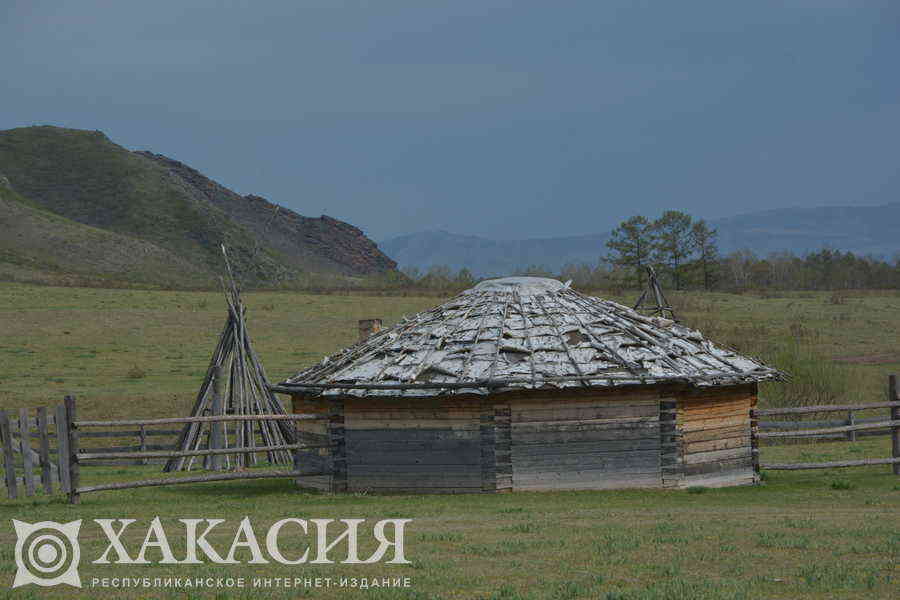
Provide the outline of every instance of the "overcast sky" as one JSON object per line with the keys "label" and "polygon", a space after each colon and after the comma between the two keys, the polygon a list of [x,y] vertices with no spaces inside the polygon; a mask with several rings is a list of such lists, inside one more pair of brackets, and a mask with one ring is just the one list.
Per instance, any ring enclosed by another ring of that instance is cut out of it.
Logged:
{"label": "overcast sky", "polygon": [[103,130],[113,141],[132,149],[147,149],[181,160],[240,193],[256,193],[311,217],[324,213],[351,222],[377,239],[431,228],[506,239],[603,232],[631,214],[655,215],[672,207],[710,218],[785,206],[880,204],[900,200],[900,6],[896,0],[670,1],[498,1],[488,0],[177,2],[0,0],[0,129],[36,124]]}

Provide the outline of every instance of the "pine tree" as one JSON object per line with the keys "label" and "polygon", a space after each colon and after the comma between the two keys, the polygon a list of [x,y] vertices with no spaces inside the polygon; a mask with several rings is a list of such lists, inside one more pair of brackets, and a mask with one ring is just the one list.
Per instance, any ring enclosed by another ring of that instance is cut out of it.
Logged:
{"label": "pine tree", "polygon": [[623,222],[613,231],[610,240],[605,244],[612,251],[607,257],[607,261],[617,267],[633,270],[638,287],[642,287],[645,276],[645,265],[649,264],[654,246],[653,226],[644,216],[635,216]]}
{"label": "pine tree", "polygon": [[719,257],[717,245],[717,231],[709,227],[705,220],[701,219],[694,224],[691,230],[690,235],[694,248],[698,255],[697,261],[703,280],[704,289],[709,291],[715,282],[716,271],[719,263]]}
{"label": "pine tree", "polygon": [[670,210],[666,212],[652,224],[655,235],[655,241],[653,255],[654,259],[665,266],[666,271],[670,274],[675,289],[680,291],[684,278],[686,264],[695,250],[691,234],[692,230],[692,217],[684,212]]}

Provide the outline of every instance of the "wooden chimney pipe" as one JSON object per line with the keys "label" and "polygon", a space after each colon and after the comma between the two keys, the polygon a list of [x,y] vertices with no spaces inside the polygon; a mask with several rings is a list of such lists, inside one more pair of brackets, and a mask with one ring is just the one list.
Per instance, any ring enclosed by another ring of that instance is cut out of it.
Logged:
{"label": "wooden chimney pipe", "polygon": [[378,332],[382,329],[382,320],[378,317],[373,319],[364,319],[358,321],[359,333],[359,342],[363,342],[372,335]]}

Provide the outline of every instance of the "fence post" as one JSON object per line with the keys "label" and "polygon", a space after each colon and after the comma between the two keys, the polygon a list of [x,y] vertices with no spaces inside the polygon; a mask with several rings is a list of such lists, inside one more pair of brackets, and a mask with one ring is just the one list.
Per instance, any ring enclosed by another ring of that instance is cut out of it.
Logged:
{"label": "fence post", "polygon": [[7,412],[4,410],[0,410],[0,436],[2,436],[6,485],[9,498],[14,499],[18,498],[17,483],[15,469],[10,422]]}
{"label": "fence post", "polygon": [[66,409],[66,427],[68,435],[69,469],[69,488],[68,499],[70,504],[76,504],[80,503],[80,496],[78,489],[80,482],[80,478],[78,458],[79,435],[75,422],[77,418],[75,398],[71,395],[67,395],[64,400]]}
{"label": "fence post", "polygon": [[44,491],[47,495],[52,494],[51,466],[49,451],[49,440],[47,426],[47,408],[42,406],[37,408],[37,414],[36,421],[39,438],[39,458],[41,470],[41,477]]}
{"label": "fence post", "polygon": [[[846,424],[849,426],[855,425],[855,411],[851,410],[848,410],[848,416]],[[854,442],[856,441],[856,430],[852,430],[847,432],[847,441]]]}
{"label": "fence post", "polygon": [[27,408],[20,408],[19,415],[20,443],[20,449],[23,461],[23,481],[26,496],[34,496],[35,492],[32,451],[30,441],[30,428]]}
{"label": "fence post", "polygon": [[[211,411],[213,416],[222,416],[224,413],[223,399],[224,391],[224,374],[222,366],[216,365],[213,369],[213,393]],[[223,440],[223,429],[224,423],[220,421],[210,423],[210,447],[213,449],[220,449],[224,447]],[[217,454],[209,457],[211,470],[217,471],[222,470],[223,455]]]}
{"label": "fence post", "polygon": [[759,444],[758,434],[759,430],[758,417],[756,413],[756,407],[757,403],[755,398],[751,406],[750,419],[750,437],[751,453],[752,467],[757,481],[759,481],[760,475]]}
{"label": "fence post", "polygon": [[[139,448],[140,452],[147,452],[147,438],[145,426],[141,424],[139,431]],[[149,464],[149,459],[143,457],[140,462],[143,466]]]}
{"label": "fence post", "polygon": [[56,427],[57,455],[57,462],[59,479],[60,491],[66,493],[70,491],[71,487],[70,480],[68,434],[68,423],[67,410],[65,405],[57,405],[55,413]]}
{"label": "fence post", "polygon": [[[892,457],[896,459],[900,457],[900,426],[896,425],[891,429],[892,443]],[[900,401],[900,392],[898,392],[897,375],[893,374],[889,376],[889,391],[888,395],[889,401],[894,402]],[[900,407],[895,406],[890,409],[891,420],[900,420]],[[895,462],[893,465],[893,475],[900,475],[900,463]]]}

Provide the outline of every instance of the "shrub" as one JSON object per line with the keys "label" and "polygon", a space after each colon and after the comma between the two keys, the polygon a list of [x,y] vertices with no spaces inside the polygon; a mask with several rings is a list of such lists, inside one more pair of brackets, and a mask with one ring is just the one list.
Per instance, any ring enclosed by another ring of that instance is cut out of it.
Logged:
{"label": "shrub", "polygon": [[146,371],[137,365],[133,365],[128,371],[126,376],[130,379],[142,379],[146,377]]}

